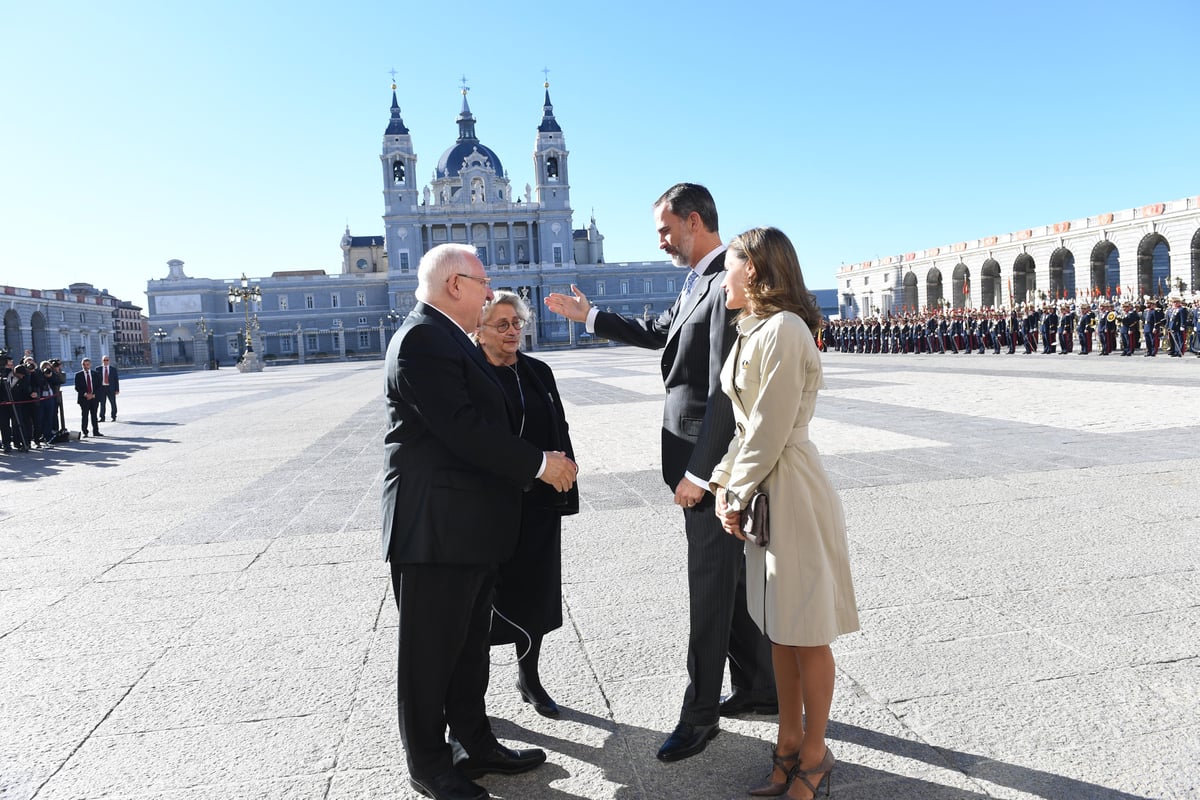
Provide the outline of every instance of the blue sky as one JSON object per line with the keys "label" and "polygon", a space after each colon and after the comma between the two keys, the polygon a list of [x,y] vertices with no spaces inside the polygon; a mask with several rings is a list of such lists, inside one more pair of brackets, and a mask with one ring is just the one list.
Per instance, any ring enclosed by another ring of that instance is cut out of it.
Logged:
{"label": "blue sky", "polygon": [[839,265],[1200,193],[1200,80],[1194,38],[1200,7],[1194,0],[1127,2],[922,2],[564,3],[294,2],[66,2],[53,4],[4,2],[0,49],[0,284],[54,289],[82,280],[143,305],[146,279],[165,277],[167,259],[180,258],[191,277],[225,278],[294,269],[340,269],[339,240],[347,223],[355,234],[383,233],[379,153],[390,102],[390,68],[397,69],[398,98],[418,154],[417,175],[424,183],[456,136],[460,76],[466,75],[480,139],[498,153],[518,195],[532,178],[531,148],[541,115],[543,67],[550,68],[551,97],[569,149],[575,225],[582,228],[594,210],[609,262],[658,259],[649,204],[679,179],[706,183],[716,196],[724,238],[756,225],[777,225],[793,238],[812,288],[832,288]]}

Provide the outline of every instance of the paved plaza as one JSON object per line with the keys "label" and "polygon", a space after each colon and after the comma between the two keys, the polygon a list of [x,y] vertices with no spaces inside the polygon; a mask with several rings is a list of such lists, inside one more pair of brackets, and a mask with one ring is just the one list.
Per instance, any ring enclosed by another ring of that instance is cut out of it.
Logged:
{"label": "paved plaza", "polygon": [[[837,759],[832,795],[840,800],[1011,798],[1103,800],[1200,796],[1200,360],[1087,356],[876,356],[826,354],[826,384],[811,429],[845,504],[862,629],[833,645],[839,669],[829,741]],[[51,800],[106,798],[333,800],[410,797],[395,712],[396,612],[379,548],[383,434],[382,363],[370,362],[126,378],[119,421],[101,426],[106,436],[0,461],[0,799]],[[481,779],[493,796],[507,800],[725,800],[765,776],[776,724],[770,716],[721,721],[721,735],[699,756],[672,765],[657,762],[654,752],[675,724],[685,683],[686,589],[682,519],[660,477],[658,451],[662,393],[657,354],[623,347],[541,354],[556,370],[578,456],[584,510],[564,525],[564,627],[545,639],[542,679],[564,710],[561,720],[543,719],[518,698],[511,647],[494,651],[489,711],[503,743],[546,748],[549,763],[526,775]]]}

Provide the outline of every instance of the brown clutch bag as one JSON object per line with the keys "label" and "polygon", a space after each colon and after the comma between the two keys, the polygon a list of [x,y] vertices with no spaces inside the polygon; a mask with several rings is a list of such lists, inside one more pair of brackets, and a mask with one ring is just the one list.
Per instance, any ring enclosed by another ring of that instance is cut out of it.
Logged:
{"label": "brown clutch bag", "polygon": [[756,491],[752,495],[747,506],[741,514],[741,530],[747,541],[761,547],[765,547],[769,544],[770,536],[768,495],[764,492]]}

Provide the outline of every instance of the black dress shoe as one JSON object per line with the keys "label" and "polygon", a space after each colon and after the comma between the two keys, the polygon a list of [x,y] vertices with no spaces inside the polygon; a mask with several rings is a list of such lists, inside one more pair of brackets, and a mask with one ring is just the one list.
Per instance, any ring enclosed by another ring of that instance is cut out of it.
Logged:
{"label": "black dress shoe", "polygon": [[100,433],[99,431],[95,431],[92,436],[99,437],[104,437],[104,434]]}
{"label": "black dress shoe", "polygon": [[770,698],[755,698],[748,693],[740,690],[736,690],[720,703],[719,712],[721,716],[730,717],[736,717],[742,714],[750,713],[764,715],[778,715],[778,703],[776,699]]}
{"label": "black dress shoe", "polygon": [[530,749],[514,750],[498,744],[492,749],[478,757],[468,757],[455,763],[455,767],[467,778],[473,779],[489,773],[508,774],[518,774],[534,769],[546,761],[546,752],[540,749]]}
{"label": "black dress shoe", "polygon": [[556,718],[560,717],[560,709],[543,687],[539,687],[535,690],[526,688],[519,680],[517,686],[524,702],[532,704],[536,712],[545,717]]}
{"label": "black dress shoe", "polygon": [[658,759],[665,762],[671,762],[681,760],[697,754],[703,751],[710,740],[716,737],[719,732],[719,727],[717,723],[709,725],[694,725],[681,721],[656,754]]}
{"label": "black dress shoe", "polygon": [[485,800],[490,797],[489,793],[481,786],[470,781],[456,770],[452,770],[431,778],[420,778],[410,777],[409,784],[421,795],[439,800]]}

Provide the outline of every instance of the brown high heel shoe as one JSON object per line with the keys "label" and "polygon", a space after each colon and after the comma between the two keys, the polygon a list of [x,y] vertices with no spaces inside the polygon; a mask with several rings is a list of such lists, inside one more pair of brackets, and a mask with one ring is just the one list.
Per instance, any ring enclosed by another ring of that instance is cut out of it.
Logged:
{"label": "brown high heel shoe", "polygon": [[[792,783],[801,782],[810,792],[810,798],[815,799],[821,786],[825,784],[826,789],[825,794],[827,798],[830,794],[832,783],[831,775],[837,761],[827,747],[823,760],[816,767],[806,770],[800,769],[798,764],[794,771]],[[809,776],[823,773],[822,777],[815,786],[809,781]],[[800,800],[808,800],[806,797]]]}
{"label": "brown high heel shoe", "polygon": [[[772,772],[768,776],[766,783],[748,790],[749,796],[762,797],[773,797],[782,795],[789,787],[795,774],[799,767],[799,752],[785,755],[780,755],[773,747],[772,754]],[[778,782],[771,780],[776,768],[784,775],[784,781]]]}

